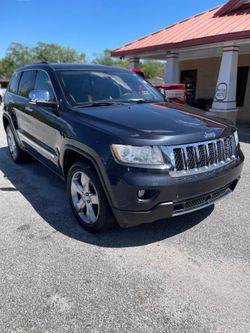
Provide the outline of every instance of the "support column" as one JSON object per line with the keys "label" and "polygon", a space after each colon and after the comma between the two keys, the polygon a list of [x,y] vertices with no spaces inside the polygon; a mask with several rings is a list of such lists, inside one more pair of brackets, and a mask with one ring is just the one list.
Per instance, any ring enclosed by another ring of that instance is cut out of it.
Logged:
{"label": "support column", "polygon": [[134,68],[139,69],[140,67],[140,59],[137,57],[131,57],[133,58],[129,58],[129,67],[130,69]]}
{"label": "support column", "polygon": [[167,54],[167,58],[166,65],[164,82],[167,83],[179,83],[179,54],[177,53],[172,52]]}
{"label": "support column", "polygon": [[212,107],[209,111],[222,118],[228,119],[235,122],[237,117],[236,97],[237,81],[238,59],[238,55],[239,47],[235,45],[231,44],[229,45],[225,45],[223,49],[223,53],[217,83],[216,90]]}

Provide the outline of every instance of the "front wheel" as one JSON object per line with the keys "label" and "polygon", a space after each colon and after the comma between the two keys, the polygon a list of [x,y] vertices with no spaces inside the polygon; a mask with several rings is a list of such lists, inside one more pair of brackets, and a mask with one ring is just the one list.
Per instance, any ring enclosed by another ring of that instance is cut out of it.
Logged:
{"label": "front wheel", "polygon": [[81,162],[76,163],[70,168],[67,179],[67,186],[70,203],[76,217],[81,226],[88,231],[94,233],[109,229],[114,225],[114,218],[108,203],[104,192],[98,176],[91,167]]}

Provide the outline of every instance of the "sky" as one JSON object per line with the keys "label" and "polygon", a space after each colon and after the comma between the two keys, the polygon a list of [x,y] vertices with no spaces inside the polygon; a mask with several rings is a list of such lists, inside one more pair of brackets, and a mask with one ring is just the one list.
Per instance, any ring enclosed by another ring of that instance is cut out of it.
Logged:
{"label": "sky", "polygon": [[50,43],[57,43],[67,47],[71,47],[86,54],[89,60],[93,57],[93,53],[102,53],[105,48],[113,49],[146,35],[194,15],[222,4],[227,1],[219,0],[181,0],[177,1],[159,0],[150,1],[140,0],[21,0],[0,0],[1,15],[0,48],[0,59],[4,56],[8,47],[11,42],[18,42],[29,46],[33,46],[39,41]]}

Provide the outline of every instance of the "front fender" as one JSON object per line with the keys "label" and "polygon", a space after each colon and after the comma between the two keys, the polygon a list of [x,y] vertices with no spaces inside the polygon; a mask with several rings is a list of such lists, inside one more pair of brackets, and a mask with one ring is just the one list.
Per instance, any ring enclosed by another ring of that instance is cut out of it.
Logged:
{"label": "front fender", "polygon": [[81,155],[88,160],[93,164],[98,175],[104,190],[107,198],[111,207],[115,206],[115,198],[113,194],[111,184],[108,177],[103,160],[96,152],[95,150],[84,144],[79,142],[72,139],[67,139],[67,141],[63,147],[61,148],[60,161],[60,165],[62,166],[63,174],[64,179],[66,179],[65,171],[64,170],[65,157],[65,153],[68,149],[69,150],[73,151]]}

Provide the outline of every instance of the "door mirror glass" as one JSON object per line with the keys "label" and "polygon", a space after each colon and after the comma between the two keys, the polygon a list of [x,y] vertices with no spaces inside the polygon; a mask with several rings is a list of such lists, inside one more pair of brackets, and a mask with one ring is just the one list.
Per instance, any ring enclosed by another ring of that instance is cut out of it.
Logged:
{"label": "door mirror glass", "polygon": [[32,90],[29,94],[29,103],[32,104],[47,106],[54,107],[52,106],[57,106],[57,102],[50,100],[50,95],[49,91],[45,90]]}

